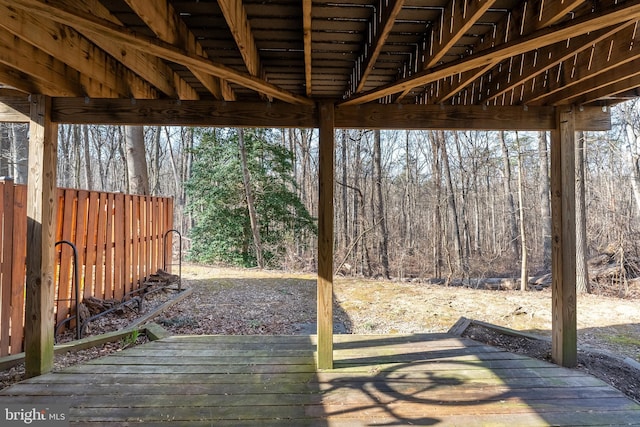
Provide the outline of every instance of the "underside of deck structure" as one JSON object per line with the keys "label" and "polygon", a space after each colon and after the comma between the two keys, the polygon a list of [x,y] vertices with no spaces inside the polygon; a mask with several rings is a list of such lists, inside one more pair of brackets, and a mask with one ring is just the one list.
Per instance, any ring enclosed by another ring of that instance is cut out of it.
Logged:
{"label": "underside of deck structure", "polygon": [[461,426],[515,426],[640,425],[640,406],[603,382],[578,371],[507,352],[448,334],[419,335],[335,335],[335,369],[328,371],[317,371],[314,353],[316,336],[173,336],[54,373],[33,378],[0,392],[0,403],[40,408],[52,404],[68,408],[65,414],[74,425],[157,425],[163,422],[173,426],[284,426],[456,425]]}
{"label": "underside of deck structure", "polygon": [[147,124],[258,127],[317,127],[320,135],[320,200],[318,248],[318,365],[323,368],[332,367],[333,199],[334,129],[339,128],[546,130],[552,133],[553,297],[553,357],[557,363],[571,367],[576,362],[574,153],[574,131],[608,129],[609,106],[640,94],[639,0],[620,1],[608,0],[344,0],[0,0],[0,121],[30,122],[29,211],[26,342],[27,368],[30,376],[49,371],[52,363],[53,265],[57,123]]}

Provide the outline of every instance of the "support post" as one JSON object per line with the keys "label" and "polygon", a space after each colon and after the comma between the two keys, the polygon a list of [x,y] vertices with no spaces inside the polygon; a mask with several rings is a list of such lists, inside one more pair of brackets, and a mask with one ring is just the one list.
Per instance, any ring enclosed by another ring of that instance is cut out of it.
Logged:
{"label": "support post", "polygon": [[25,365],[27,377],[37,376],[50,371],[53,366],[54,326],[54,288],[56,213],[57,198],[56,189],[57,143],[57,124],[51,122],[51,99],[42,95],[32,95],[30,101],[29,168],[27,196],[27,235],[25,337]]}
{"label": "support post", "polygon": [[335,112],[333,103],[320,103],[319,108],[319,194],[318,217],[318,268],[317,291],[317,340],[317,363],[318,369],[333,369],[333,249],[334,181],[334,128]]}
{"label": "support post", "polygon": [[575,199],[575,112],[572,106],[559,106],[556,111],[556,128],[551,134],[551,190],[552,228],[552,358],[555,363],[567,367],[575,367],[577,360],[576,288],[576,222]]}

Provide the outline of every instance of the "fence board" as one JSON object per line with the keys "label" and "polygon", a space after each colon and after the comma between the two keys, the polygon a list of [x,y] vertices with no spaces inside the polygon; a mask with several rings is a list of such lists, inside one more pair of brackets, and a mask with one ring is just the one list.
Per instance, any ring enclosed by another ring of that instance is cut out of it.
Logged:
{"label": "fence board", "polygon": [[108,198],[106,193],[101,193],[98,202],[98,227],[96,231],[97,236],[96,257],[96,266],[95,281],[94,296],[101,299],[105,297],[104,282],[104,270],[106,242],[107,204],[107,200]]}
{"label": "fence board", "polygon": [[[80,290],[80,298],[82,298],[85,280],[87,273],[86,263],[87,239],[89,234],[88,225],[88,218],[87,216],[89,200],[89,192],[85,190],[80,190],[77,194],[77,205],[75,241],[74,242],[76,246],[78,254],[78,282]],[[75,299],[75,290],[72,297]]]}
{"label": "fence board", "polygon": [[139,197],[132,197],[132,201],[131,208],[133,213],[132,216],[132,251],[131,255],[133,274],[132,286],[136,287],[140,286],[141,282],[138,278],[143,277],[140,260],[139,246],[140,236],[140,218]]}
{"label": "fence board", "polygon": [[[11,297],[10,354],[16,354],[23,351],[24,326],[25,294],[26,260],[26,239],[13,239],[12,258],[12,280],[11,284],[12,290]],[[20,185],[14,187],[13,224],[13,236],[26,236],[27,232],[27,210],[26,206],[27,190],[26,186]]]}
{"label": "fence board", "polygon": [[132,240],[131,209],[131,202],[132,196],[128,195],[124,195],[124,234],[123,238],[124,246],[124,255],[123,270],[124,274],[123,278],[124,290],[125,295],[132,290],[132,273],[131,252]]}
{"label": "fence board", "polygon": [[[83,297],[94,296],[100,298],[120,297],[141,285],[148,275],[156,271],[162,261],[162,236],[172,225],[173,203],[171,199],[154,197],[92,192],[84,190],[58,189],[58,221],[56,225],[56,239],[73,242],[77,246],[80,289]],[[26,259],[26,240],[27,226],[26,207],[27,187],[8,181],[0,181],[0,236],[2,243],[0,250],[0,355],[15,354],[23,351]],[[57,253],[56,280],[56,320],[60,321],[68,316],[74,306],[72,250],[66,245],[59,245]]]}
{"label": "fence board", "polygon": [[97,232],[96,228],[98,220],[99,202],[99,197],[98,193],[92,192],[89,195],[87,214],[87,226],[86,247],[85,264],[83,280],[84,284],[83,289],[83,296],[86,297],[94,295],[96,252],[96,244]]}
{"label": "fence board", "polygon": [[3,303],[11,299],[12,270],[13,222],[13,200],[14,198],[12,181],[4,181],[3,191],[0,191],[0,205],[3,209],[2,228],[2,236],[3,242],[7,242],[6,246],[3,244],[1,256],[2,256],[2,262],[0,270],[1,277],[0,288],[0,296],[2,303],[0,310],[0,356],[4,356],[9,354],[10,346],[10,331],[9,327],[11,318],[10,305]]}
{"label": "fence board", "polygon": [[[57,287],[58,285],[57,298],[58,302],[56,306],[56,324],[66,318],[71,306],[71,283],[73,259],[72,250],[68,245],[64,244],[57,247],[59,256],[58,275]],[[77,191],[69,189],[65,189],[62,195],[59,199],[60,206],[63,213],[62,220],[57,222],[62,225],[61,233],[57,237],[57,241],[64,240],[73,243],[74,239],[75,223],[75,203]]]}
{"label": "fence board", "polygon": [[123,272],[121,259],[122,261],[124,258],[124,226],[123,222],[124,208],[124,194],[116,194],[114,200],[114,227],[114,246],[113,265],[114,299],[121,300],[124,295],[123,288]]}

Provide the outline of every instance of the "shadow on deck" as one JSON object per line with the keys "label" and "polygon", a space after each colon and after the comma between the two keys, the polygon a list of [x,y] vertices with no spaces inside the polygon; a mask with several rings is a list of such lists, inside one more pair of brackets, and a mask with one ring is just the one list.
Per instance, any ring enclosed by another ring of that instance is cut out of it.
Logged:
{"label": "shadow on deck", "polygon": [[194,426],[261,425],[365,426],[370,425],[498,425],[521,426],[566,425],[640,425],[640,406],[603,382],[578,372],[446,334],[372,336],[335,335],[335,370],[317,371],[314,362],[315,336],[173,336],[61,371],[24,381],[0,392],[0,404],[25,404],[25,410],[36,405],[68,405],[71,423],[75,425],[101,425],[158,424]]}

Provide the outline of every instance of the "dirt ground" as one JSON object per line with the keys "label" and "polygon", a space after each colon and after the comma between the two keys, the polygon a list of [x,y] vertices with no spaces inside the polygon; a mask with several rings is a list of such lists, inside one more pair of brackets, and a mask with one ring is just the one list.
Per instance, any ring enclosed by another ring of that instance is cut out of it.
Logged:
{"label": "dirt ground", "polygon": [[[551,292],[547,290],[527,292],[513,291],[492,291],[410,282],[380,281],[337,277],[334,286],[334,323],[338,333],[382,334],[427,332],[447,332],[461,316],[549,337],[551,329]],[[152,319],[174,334],[298,334],[315,333],[316,307],[316,280],[314,275],[265,271],[229,269],[190,265],[182,267],[185,285],[193,287],[193,294]],[[640,360],[640,312],[637,300],[585,295],[578,298],[578,332],[579,346],[607,351],[615,356],[614,361]],[[595,374],[640,401],[640,373],[625,364],[616,364],[598,352],[595,363],[586,363],[594,354],[580,350],[579,368]],[[541,358],[548,358],[549,350],[544,341],[529,342],[471,327],[465,334],[482,341]],[[18,366],[10,376],[6,371],[0,374],[3,387],[19,378]],[[73,355],[67,355],[67,364],[73,364]]]}

